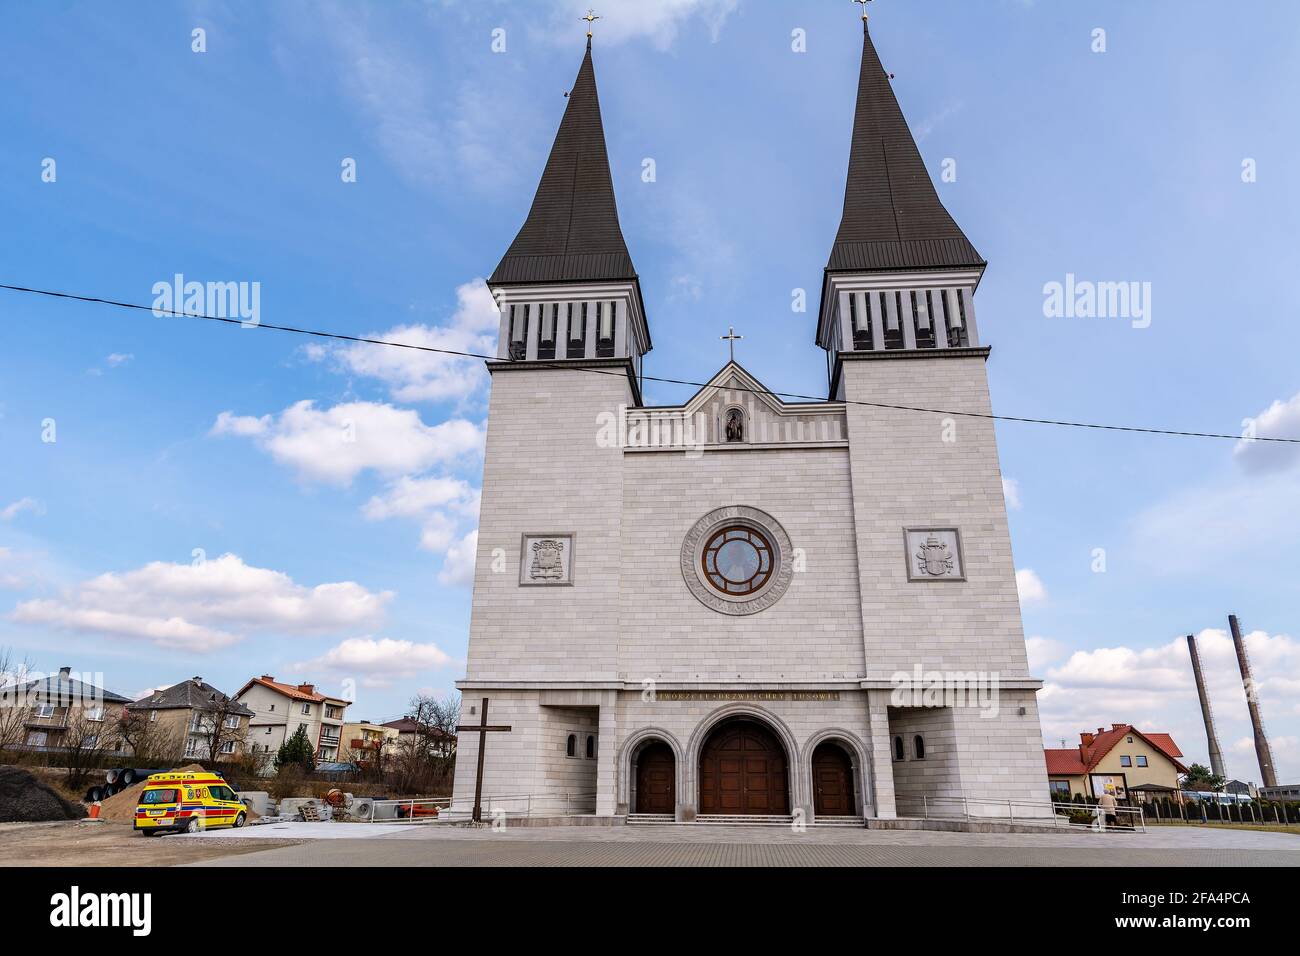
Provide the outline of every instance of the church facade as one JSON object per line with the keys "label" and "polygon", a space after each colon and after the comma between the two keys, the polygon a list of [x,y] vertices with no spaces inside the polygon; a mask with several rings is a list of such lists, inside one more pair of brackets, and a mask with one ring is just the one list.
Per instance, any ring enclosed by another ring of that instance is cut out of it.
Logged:
{"label": "church facade", "polygon": [[[755,817],[819,821],[920,815],[965,801],[972,813],[1006,814],[1007,800],[1040,807],[1049,802],[1034,680],[1028,670],[994,431],[985,368],[989,350],[979,335],[973,296],[986,264],[940,202],[864,23],[863,52],[842,220],[824,276],[818,318],[807,330],[827,356],[827,399],[784,401],[732,360],[681,407],[647,407],[641,393],[642,360],[651,347],[651,325],[618,220],[589,42],[528,218],[488,282],[502,311],[498,357],[487,364],[492,376],[472,614],[452,817],[470,816],[480,781],[483,816],[495,813],[682,821]],[[471,729],[485,718],[502,729],[480,735]]]}

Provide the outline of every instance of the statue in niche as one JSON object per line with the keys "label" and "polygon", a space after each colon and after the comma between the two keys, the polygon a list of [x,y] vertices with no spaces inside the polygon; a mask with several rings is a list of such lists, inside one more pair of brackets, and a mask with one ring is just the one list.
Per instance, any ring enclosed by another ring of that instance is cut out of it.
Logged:
{"label": "statue in niche", "polygon": [[741,409],[733,408],[727,411],[725,427],[725,439],[728,443],[744,441],[744,417]]}

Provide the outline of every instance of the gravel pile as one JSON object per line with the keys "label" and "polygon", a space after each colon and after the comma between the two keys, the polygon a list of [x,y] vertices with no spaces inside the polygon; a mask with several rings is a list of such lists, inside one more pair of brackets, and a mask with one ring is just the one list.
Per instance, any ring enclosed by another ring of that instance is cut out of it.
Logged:
{"label": "gravel pile", "polygon": [[30,822],[81,819],[87,815],[81,804],[69,801],[32,774],[21,768],[9,766],[0,766],[0,822]]}

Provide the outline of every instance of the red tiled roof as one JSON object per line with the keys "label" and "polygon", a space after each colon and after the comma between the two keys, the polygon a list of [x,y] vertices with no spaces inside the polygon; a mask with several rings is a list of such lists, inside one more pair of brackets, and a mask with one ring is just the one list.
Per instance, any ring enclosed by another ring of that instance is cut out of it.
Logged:
{"label": "red tiled roof", "polygon": [[1116,724],[1109,730],[1104,730],[1091,737],[1091,742],[1072,749],[1044,749],[1049,774],[1083,774],[1093,771],[1125,736],[1134,735],[1141,737],[1169,758],[1180,772],[1186,772],[1187,768],[1177,759],[1183,756],[1169,734],[1159,733],[1145,733],[1128,724]]}
{"label": "red tiled roof", "polygon": [[1171,758],[1180,758],[1184,755],[1178,748],[1169,734],[1159,733],[1147,733],[1142,735]]}
{"label": "red tiled roof", "polygon": [[261,685],[284,695],[292,699],[317,703],[342,699],[320,694],[314,691],[308,693],[302,690],[297,686],[285,684],[264,676],[250,679],[236,696],[240,696],[254,685]]}
{"label": "red tiled roof", "polygon": [[1046,767],[1049,775],[1083,775],[1087,769],[1081,761],[1078,749],[1045,749]]}

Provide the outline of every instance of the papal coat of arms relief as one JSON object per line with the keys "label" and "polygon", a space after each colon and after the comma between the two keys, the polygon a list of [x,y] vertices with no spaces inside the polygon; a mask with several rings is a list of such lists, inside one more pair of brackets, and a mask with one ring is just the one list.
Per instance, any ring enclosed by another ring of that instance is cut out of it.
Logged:
{"label": "papal coat of arms relief", "polygon": [[906,542],[909,553],[909,577],[913,580],[964,580],[964,569],[961,565],[961,558],[956,529],[909,529],[906,533]]}

